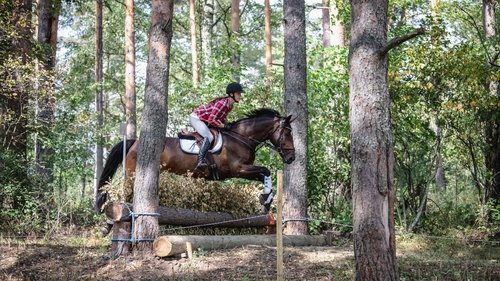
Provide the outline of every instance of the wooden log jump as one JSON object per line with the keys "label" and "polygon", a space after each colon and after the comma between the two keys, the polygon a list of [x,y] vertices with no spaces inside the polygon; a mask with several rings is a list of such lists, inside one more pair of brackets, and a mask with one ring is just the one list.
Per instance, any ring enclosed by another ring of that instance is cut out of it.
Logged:
{"label": "wooden log jump", "polygon": [[[205,250],[224,249],[234,248],[248,245],[271,246],[276,246],[276,236],[272,235],[223,235],[215,236],[209,235],[205,236],[201,235],[189,235],[185,236],[171,235],[157,237],[153,244],[153,249],[156,256],[163,257],[172,256],[178,254],[189,252],[189,248],[196,249],[201,248]],[[323,246],[327,245],[327,240],[325,236],[321,235],[283,235],[283,244],[286,246]]]}
{"label": "wooden log jump", "polygon": [[[255,216],[249,215],[236,215],[225,212],[204,212],[181,208],[174,208],[162,207],[160,206],[158,210],[159,215],[159,223],[169,225],[184,226],[207,225],[214,227],[232,227],[236,228],[269,226],[274,227],[276,224],[274,216],[271,214],[259,215]],[[131,220],[130,213],[131,207],[120,203],[114,202],[105,207],[105,213],[108,218],[115,222],[127,222]]]}

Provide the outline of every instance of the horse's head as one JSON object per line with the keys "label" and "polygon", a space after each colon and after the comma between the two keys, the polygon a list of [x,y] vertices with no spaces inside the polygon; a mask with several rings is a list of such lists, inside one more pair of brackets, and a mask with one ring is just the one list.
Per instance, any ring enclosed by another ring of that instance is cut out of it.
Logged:
{"label": "horse's head", "polygon": [[289,117],[277,117],[275,128],[271,135],[269,139],[276,149],[282,158],[284,162],[288,164],[292,163],[295,159],[295,151],[292,133],[291,123],[293,120],[291,119],[292,115],[287,116]]}
{"label": "horse's head", "polygon": [[280,155],[285,163],[290,164],[295,160],[295,151],[292,134],[291,121],[292,123],[291,115],[287,117],[282,117],[277,110],[262,108],[253,111],[248,114],[246,118],[238,120],[234,124],[235,128],[234,132],[241,137],[234,137],[240,142],[245,143],[249,147],[253,149],[257,148],[261,144],[266,144],[267,140],[271,142],[272,146]]}

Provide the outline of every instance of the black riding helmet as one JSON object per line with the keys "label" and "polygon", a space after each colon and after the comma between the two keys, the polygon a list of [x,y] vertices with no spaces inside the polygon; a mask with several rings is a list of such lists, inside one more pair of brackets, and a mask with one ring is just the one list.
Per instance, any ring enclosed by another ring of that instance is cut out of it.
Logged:
{"label": "black riding helmet", "polygon": [[239,92],[244,92],[242,85],[236,82],[231,82],[233,83],[228,84],[226,88],[226,93],[227,95],[231,95],[232,93]]}

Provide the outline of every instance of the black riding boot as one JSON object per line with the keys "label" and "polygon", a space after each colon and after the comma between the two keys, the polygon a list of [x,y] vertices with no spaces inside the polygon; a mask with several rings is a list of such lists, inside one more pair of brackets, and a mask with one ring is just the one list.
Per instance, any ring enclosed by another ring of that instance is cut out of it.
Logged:
{"label": "black riding boot", "polygon": [[209,138],[204,138],[203,142],[200,148],[200,150],[198,156],[196,169],[202,168],[205,164],[204,161],[207,151],[209,150],[210,144]]}

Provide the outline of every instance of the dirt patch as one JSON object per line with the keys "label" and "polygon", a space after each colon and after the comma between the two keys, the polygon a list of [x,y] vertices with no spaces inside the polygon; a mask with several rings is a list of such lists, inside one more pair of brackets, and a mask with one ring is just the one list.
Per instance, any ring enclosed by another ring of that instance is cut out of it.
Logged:
{"label": "dirt patch", "polygon": [[[276,251],[275,247],[249,246],[232,249],[206,252],[202,250],[196,251],[192,259],[178,257],[161,259],[153,257],[129,256],[114,259],[113,254],[108,251],[109,242],[108,238],[98,238],[93,235],[86,234],[79,237],[52,237],[48,239],[12,240],[0,239],[0,280],[276,280]],[[398,267],[401,280],[500,280],[499,247],[474,247],[466,246],[460,249],[454,245],[453,249],[461,250],[460,256],[451,251],[441,255],[429,256],[429,251],[417,251],[403,245],[398,251]],[[331,247],[286,247],[284,252],[285,272],[285,280],[353,280],[355,272],[354,258],[352,245],[346,243]]]}

